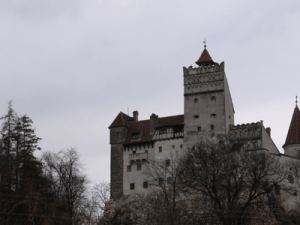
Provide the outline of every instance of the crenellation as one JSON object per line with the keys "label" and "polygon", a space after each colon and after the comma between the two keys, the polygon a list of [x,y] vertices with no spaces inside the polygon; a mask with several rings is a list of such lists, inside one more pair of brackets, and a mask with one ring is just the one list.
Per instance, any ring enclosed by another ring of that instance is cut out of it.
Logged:
{"label": "crenellation", "polygon": [[212,64],[210,65],[204,66],[204,65],[197,67],[193,68],[193,66],[189,66],[188,68],[184,67],[183,66],[183,71],[184,75],[192,75],[202,73],[219,72],[223,72],[224,70],[224,63],[223,61],[220,65],[217,63]]}

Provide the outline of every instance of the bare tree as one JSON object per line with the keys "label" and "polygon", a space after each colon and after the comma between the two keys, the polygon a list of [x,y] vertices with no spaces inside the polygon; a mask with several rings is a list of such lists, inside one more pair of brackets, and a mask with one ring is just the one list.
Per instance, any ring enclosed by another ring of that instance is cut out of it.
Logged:
{"label": "bare tree", "polygon": [[204,140],[190,151],[186,161],[184,170],[182,170],[182,177],[186,185],[192,192],[196,193],[206,206],[204,213],[212,218],[214,223],[229,224],[249,224],[250,222],[257,221],[261,222],[261,218],[271,221],[274,217],[270,218],[269,197],[281,185],[282,190],[284,187],[284,182],[287,177],[287,174],[277,159],[264,150],[258,151],[244,151],[241,147],[244,143],[232,143],[228,138],[224,137],[216,143],[208,140]]}
{"label": "bare tree", "polygon": [[51,186],[56,199],[58,199],[62,205],[65,208],[70,219],[68,224],[75,224],[78,222],[76,220],[78,213],[83,205],[87,188],[87,177],[83,172],[83,168],[79,158],[79,154],[75,148],[68,149],[62,150],[57,153],[51,152],[49,151],[44,153],[42,157],[44,164],[44,171],[48,179],[52,181]]}

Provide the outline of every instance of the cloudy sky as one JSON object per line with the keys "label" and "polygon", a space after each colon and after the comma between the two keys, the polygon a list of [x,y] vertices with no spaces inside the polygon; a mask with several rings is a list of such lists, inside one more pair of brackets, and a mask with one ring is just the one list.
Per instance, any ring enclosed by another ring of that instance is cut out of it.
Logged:
{"label": "cloudy sky", "polygon": [[43,150],[57,151],[64,148],[77,147],[92,183],[102,180],[109,181],[110,156],[109,135],[108,127],[119,112],[139,110],[139,119],[148,119],[153,112],[162,117],[183,113],[183,67],[194,66],[203,49],[203,38],[207,39],[207,48],[214,61],[219,62],[225,61],[225,68],[235,109],[235,118],[236,124],[252,122],[263,120],[265,127],[271,127],[273,140],[281,152],[295,105],[295,93],[300,94],[299,64],[300,54],[300,1],[263,1],[222,0],[218,1],[145,0],[0,0],[0,114],[5,114],[8,101],[13,100],[14,109],[21,115],[26,113],[33,120],[37,135],[43,139],[40,144]]}

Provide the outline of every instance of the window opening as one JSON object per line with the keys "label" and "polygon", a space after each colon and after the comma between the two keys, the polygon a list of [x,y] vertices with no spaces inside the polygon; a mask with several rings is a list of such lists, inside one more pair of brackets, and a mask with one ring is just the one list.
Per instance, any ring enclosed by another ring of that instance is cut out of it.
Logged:
{"label": "window opening", "polygon": [[144,189],[148,188],[148,182],[143,182],[143,187]]}
{"label": "window opening", "polygon": [[275,194],[278,195],[280,194],[280,187],[277,183],[275,186]]}
{"label": "window opening", "polygon": [[139,132],[137,133],[132,133],[132,140],[136,140],[140,138],[140,133]]}
{"label": "window opening", "polygon": [[119,135],[119,132],[116,133],[118,138]]}
{"label": "window opening", "polygon": [[172,178],[170,177],[167,178],[167,183],[170,184],[172,184]]}
{"label": "window opening", "polygon": [[175,145],[172,145],[172,149],[175,149]]}
{"label": "window opening", "polygon": [[139,172],[142,168],[142,165],[141,164],[137,164],[137,169]]}
{"label": "window opening", "polygon": [[211,117],[214,118],[216,117],[216,114],[211,114]]}
{"label": "window opening", "polygon": [[133,154],[136,154],[136,151],[133,151]]}
{"label": "window opening", "polygon": [[145,153],[148,153],[148,150],[145,150]]}
{"label": "window opening", "polygon": [[162,185],[163,183],[163,178],[159,178],[159,185]]}
{"label": "window opening", "polygon": [[211,100],[215,100],[216,98],[217,97],[213,96],[212,95]]}
{"label": "window opening", "polygon": [[135,188],[135,187],[134,183],[130,183],[130,190],[134,190]]}
{"label": "window opening", "polygon": [[162,146],[159,147],[159,152],[162,152]]}
{"label": "window opening", "polygon": [[214,130],[214,125],[211,125],[211,130]]}
{"label": "window opening", "polygon": [[170,160],[168,158],[166,161],[166,167],[170,166]]}
{"label": "window opening", "polygon": [[198,98],[196,98],[195,97],[194,102],[198,102]]}
{"label": "window opening", "polygon": [[183,145],[181,143],[180,148],[183,148]]}
{"label": "window opening", "polygon": [[194,118],[197,119],[199,118],[199,115],[195,115]]}
{"label": "window opening", "polygon": [[131,165],[128,165],[127,168],[127,172],[131,172]]}
{"label": "window opening", "polygon": [[198,127],[198,132],[201,132],[201,126]]}

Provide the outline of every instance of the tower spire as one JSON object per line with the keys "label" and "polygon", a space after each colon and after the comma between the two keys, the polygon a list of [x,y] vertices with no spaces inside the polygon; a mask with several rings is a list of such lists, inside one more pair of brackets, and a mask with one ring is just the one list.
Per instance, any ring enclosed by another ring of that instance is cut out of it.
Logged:
{"label": "tower spire", "polygon": [[204,49],[201,55],[197,61],[195,63],[199,65],[199,66],[203,65],[206,66],[210,65],[215,63],[214,62],[211,57],[206,48],[206,39],[205,37],[203,42],[204,44]]}

